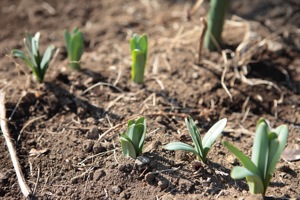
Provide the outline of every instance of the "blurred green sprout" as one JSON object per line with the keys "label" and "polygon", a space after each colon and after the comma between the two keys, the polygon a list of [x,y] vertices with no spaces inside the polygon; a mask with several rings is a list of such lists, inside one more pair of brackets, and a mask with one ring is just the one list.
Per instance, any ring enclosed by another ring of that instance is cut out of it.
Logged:
{"label": "blurred green sprout", "polygon": [[132,63],[131,78],[133,82],[138,83],[138,84],[143,83],[144,79],[144,75],[146,66],[147,59],[148,43],[148,39],[146,35],[144,34],[141,36],[134,34],[132,38],[130,40],[130,44],[132,59]]}
{"label": "blurred green sprout", "polygon": [[282,125],[274,129],[270,128],[267,123],[264,119],[260,119],[257,125],[252,151],[252,157],[251,159],[244,154],[233,145],[226,141],[223,142],[224,144],[238,159],[241,162],[242,166],[236,166],[232,169],[231,174],[232,179],[241,179],[246,178],[249,188],[250,192],[253,194],[261,194],[265,196],[266,191],[273,173],[282,153],[285,147],[287,141],[288,135],[288,129],[286,125]]}
{"label": "blurred green sprout", "polygon": [[69,64],[70,67],[75,70],[79,70],[81,69],[80,64],[81,57],[83,53],[84,49],[84,44],[83,33],[78,30],[80,29],[76,28],[71,33],[65,29],[64,36],[66,44],[67,52],[68,56]]}
{"label": "blurred green sprout", "polygon": [[29,56],[28,56],[22,51],[17,49],[13,49],[11,52],[13,56],[17,57],[22,59],[31,70],[33,73],[36,79],[40,84],[44,81],[44,77],[45,75],[52,57],[53,51],[55,47],[53,45],[49,46],[48,47],[45,51],[43,56],[39,51],[39,40],[40,34],[38,31],[33,38],[29,33],[26,33],[27,37],[27,41],[25,37],[23,41],[23,42],[26,48],[27,52]]}

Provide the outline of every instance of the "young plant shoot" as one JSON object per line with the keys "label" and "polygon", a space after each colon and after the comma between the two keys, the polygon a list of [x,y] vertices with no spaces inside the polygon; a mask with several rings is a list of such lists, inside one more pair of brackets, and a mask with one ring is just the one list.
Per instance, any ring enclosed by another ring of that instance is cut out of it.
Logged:
{"label": "young plant shoot", "polygon": [[221,37],[226,14],[228,8],[230,3],[230,0],[211,0],[210,3],[210,7],[208,17],[208,25],[205,36],[204,42],[204,46],[210,50],[211,51],[215,51],[217,50],[217,46],[220,46],[221,42],[222,42]]}
{"label": "young plant shoot", "polygon": [[120,141],[123,154],[126,157],[131,157],[135,159],[136,158],[140,155],[142,154],[143,148],[144,143],[146,135],[146,119],[143,117],[141,117],[135,121],[131,120],[129,120],[126,132],[121,133],[120,137]]}
{"label": "young plant shoot", "polygon": [[148,39],[146,35],[144,34],[141,36],[134,34],[132,38],[130,40],[130,44],[132,59],[132,63],[131,78],[133,82],[138,83],[138,84],[143,83],[145,70],[147,58],[148,44]]}
{"label": "young plant shoot", "polygon": [[64,36],[66,44],[68,57],[69,61],[69,65],[72,69],[76,70],[80,70],[80,63],[81,57],[83,53],[84,45],[84,41],[82,32],[80,32],[78,28],[75,28],[70,34],[70,32],[66,30],[64,33]]}
{"label": "young plant shoot", "polygon": [[182,150],[186,151],[191,152],[196,155],[198,160],[202,160],[205,164],[207,161],[207,155],[211,147],[216,140],[222,132],[226,125],[227,121],[227,119],[225,118],[219,121],[212,126],[201,141],[201,138],[200,133],[192,118],[189,116],[185,120],[186,125],[190,134],[194,144],[194,147],[191,146],[185,143],[179,142],[174,142],[167,144],[164,148],[168,150]]}
{"label": "young plant shoot", "polygon": [[33,38],[29,33],[26,33],[28,41],[28,43],[25,37],[23,41],[29,56],[29,57],[20,50],[14,48],[11,52],[13,56],[20,58],[24,61],[31,70],[39,83],[42,83],[44,79],[45,74],[51,60],[54,47],[53,45],[49,46],[45,51],[43,56],[39,51],[39,40],[40,34],[38,31]]}
{"label": "young plant shoot", "polygon": [[276,165],[285,147],[287,141],[288,135],[288,129],[286,125],[281,125],[275,129],[271,129],[268,125],[264,119],[260,119],[257,125],[253,146],[251,159],[244,154],[233,145],[226,141],[223,142],[226,147],[237,157],[243,166],[236,166],[232,169],[231,174],[232,179],[241,179],[246,178],[249,188],[250,192],[253,194],[261,194],[265,197],[265,194]]}

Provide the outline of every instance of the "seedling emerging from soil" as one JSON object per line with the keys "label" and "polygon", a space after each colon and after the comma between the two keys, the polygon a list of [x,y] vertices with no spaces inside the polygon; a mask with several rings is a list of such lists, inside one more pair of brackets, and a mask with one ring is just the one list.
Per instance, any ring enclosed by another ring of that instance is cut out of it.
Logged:
{"label": "seedling emerging from soil", "polygon": [[75,28],[71,34],[67,29],[64,33],[64,36],[66,44],[69,62],[69,66],[73,69],[76,70],[80,70],[80,60],[83,53],[84,43],[83,35],[82,32],[80,32],[78,28]]}
{"label": "seedling emerging from soil", "polygon": [[39,40],[40,34],[38,31],[33,38],[29,33],[26,33],[29,44],[28,43],[25,37],[23,41],[29,56],[29,57],[26,56],[23,52],[23,51],[17,49],[13,49],[11,52],[13,56],[20,58],[26,63],[33,73],[39,83],[43,82],[46,71],[48,69],[49,63],[51,60],[54,47],[53,45],[49,46],[44,53],[44,55],[40,54],[39,49]]}
{"label": "seedling emerging from soil", "polygon": [[249,186],[249,189],[252,194],[261,194],[264,196],[265,194],[276,165],[285,147],[287,141],[288,135],[288,129],[286,125],[282,125],[273,130],[270,129],[270,128],[264,119],[260,119],[257,125],[253,146],[251,159],[244,154],[234,146],[228,142],[224,140],[224,144],[239,160],[242,163],[243,167],[239,166],[234,167],[231,172],[231,177],[234,179],[239,179],[246,178],[247,182]]}
{"label": "seedling emerging from soil", "polygon": [[132,38],[130,40],[130,45],[132,57],[132,62],[131,79],[136,83],[143,83],[144,78],[144,74],[146,65],[147,57],[148,43],[148,39],[146,35],[144,34],[141,36],[134,34]]}
{"label": "seedling emerging from soil", "polygon": [[129,120],[126,132],[121,133],[120,138],[121,145],[123,154],[126,157],[131,157],[135,159],[138,156],[142,154],[143,148],[144,143],[146,135],[146,119],[143,117],[141,117],[135,121],[131,120]]}
{"label": "seedling emerging from soil", "polygon": [[204,46],[210,50],[211,51],[215,51],[217,48],[221,43],[221,36],[225,19],[227,8],[229,4],[229,0],[211,0],[210,4],[210,8],[208,16],[208,27],[206,33],[204,42]]}
{"label": "seedling emerging from soil", "polygon": [[203,139],[204,140],[201,140],[200,133],[192,118],[188,115],[188,120],[186,117],[185,122],[187,127],[193,141],[195,147],[194,148],[191,146],[185,143],[179,142],[174,142],[167,144],[164,148],[168,150],[182,150],[186,151],[191,152],[196,155],[198,160],[202,160],[205,164],[207,160],[207,155],[212,145],[216,140],[222,132],[226,125],[227,121],[227,119],[225,118],[219,121],[212,126],[206,134]]}

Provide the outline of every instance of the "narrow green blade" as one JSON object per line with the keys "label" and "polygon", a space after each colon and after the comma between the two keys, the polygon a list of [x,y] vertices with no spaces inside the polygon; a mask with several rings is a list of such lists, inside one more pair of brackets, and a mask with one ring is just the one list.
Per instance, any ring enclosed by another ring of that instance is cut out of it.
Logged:
{"label": "narrow green blade", "polygon": [[207,154],[212,145],[217,139],[220,135],[225,127],[228,119],[224,118],[213,125],[205,135],[203,138],[202,143],[202,144],[204,151],[204,156],[205,158]]}
{"label": "narrow green blade", "polygon": [[10,52],[14,55],[13,56],[20,58],[27,64],[30,69],[34,72],[35,69],[30,61],[27,57],[23,52],[23,51],[16,49],[14,49]]}
{"label": "narrow green blade", "polygon": [[123,155],[126,157],[131,157],[135,159],[137,157],[135,149],[133,145],[127,138],[120,136],[120,141]]}
{"label": "narrow green blade", "polygon": [[245,155],[238,149],[233,145],[226,141],[223,141],[223,143],[228,150],[234,154],[242,164],[243,166],[244,167],[253,173],[256,174],[261,177],[261,175],[258,169],[255,165],[250,159],[250,158]]}
{"label": "narrow green blade", "polygon": [[70,43],[71,37],[70,33],[66,30],[64,32],[64,38],[66,43],[66,47],[68,55],[69,56],[71,50],[70,49]]}
{"label": "narrow green blade", "polygon": [[187,127],[192,139],[195,146],[196,151],[199,152],[196,154],[200,156],[199,157],[203,158],[203,148],[200,133],[197,126],[195,125],[194,121],[191,116],[187,116],[189,117],[185,119],[185,123]]}
{"label": "narrow green blade", "polygon": [[261,179],[264,180],[266,176],[267,170],[269,148],[268,133],[268,126],[265,122],[261,122],[256,129],[253,146],[252,151],[252,157],[251,159],[254,164],[255,165],[256,165],[262,176]]}
{"label": "narrow green blade", "polygon": [[191,146],[187,144],[180,142],[173,142],[171,143],[170,143],[163,147],[164,149],[171,150],[181,150],[191,152],[196,155],[198,156],[198,152]]}
{"label": "narrow green blade", "polygon": [[[273,154],[273,156],[272,160],[269,161],[268,172],[269,175],[272,175],[275,169],[277,163],[280,158],[281,155],[284,149],[287,142],[288,136],[288,129],[286,125],[282,125],[273,130],[278,135],[277,139],[279,144],[278,145],[277,150],[275,154]],[[276,148],[276,144],[272,144],[271,145],[272,149],[275,148]],[[275,141],[274,143],[276,143]],[[274,147],[272,146],[274,145]]]}
{"label": "narrow green blade", "polygon": [[235,168],[234,166],[231,172],[231,177],[234,179],[242,179],[247,177],[248,176],[255,176],[256,174],[250,171],[244,167],[239,166],[235,166]]}

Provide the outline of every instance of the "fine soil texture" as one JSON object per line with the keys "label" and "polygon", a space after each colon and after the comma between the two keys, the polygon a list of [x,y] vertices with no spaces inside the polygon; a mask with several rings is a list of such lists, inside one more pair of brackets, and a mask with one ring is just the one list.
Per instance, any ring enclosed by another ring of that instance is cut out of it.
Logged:
{"label": "fine soil texture", "polygon": [[[0,0],[0,45],[2,52],[0,60],[0,87],[6,94],[6,113],[10,131],[25,178],[36,199],[244,199],[261,199],[260,195],[250,194],[246,180],[235,180],[230,177],[230,169],[241,164],[223,145],[222,140],[229,141],[250,157],[257,120],[263,116],[273,128],[283,124],[288,125],[289,135],[286,149],[298,152],[300,148],[300,2],[296,0],[231,1],[224,27],[222,51],[213,52],[203,49],[200,58],[198,52],[203,25],[200,18],[207,16],[210,1],[206,1],[187,19],[187,12],[197,1],[185,0],[116,0],[112,1],[96,0],[83,1],[57,0]],[[175,140],[193,144],[183,120],[189,115],[194,119],[202,137],[214,123],[223,118],[228,120],[226,127],[209,152],[207,165],[198,161],[194,155],[185,152],[164,150],[163,146]],[[42,52],[52,43],[56,49],[43,83],[38,85],[29,69],[22,60],[12,57],[10,53],[12,49],[26,50],[22,42],[26,31],[32,35],[40,31],[40,48]],[[300,199],[300,173],[299,160],[291,161],[282,157],[279,161],[266,194],[268,198],[289,199]],[[147,122],[147,132],[143,155],[146,162],[122,157],[119,134],[126,130],[128,120],[135,119],[143,115]],[[0,199],[24,199],[7,148],[5,139],[1,133],[0,140]],[[148,60],[143,84],[134,84],[131,80],[131,57],[129,41],[134,33],[146,33],[149,38]],[[84,34],[85,50],[81,60],[82,71],[74,71],[69,67],[63,34],[66,29],[71,30],[77,26]]]}

